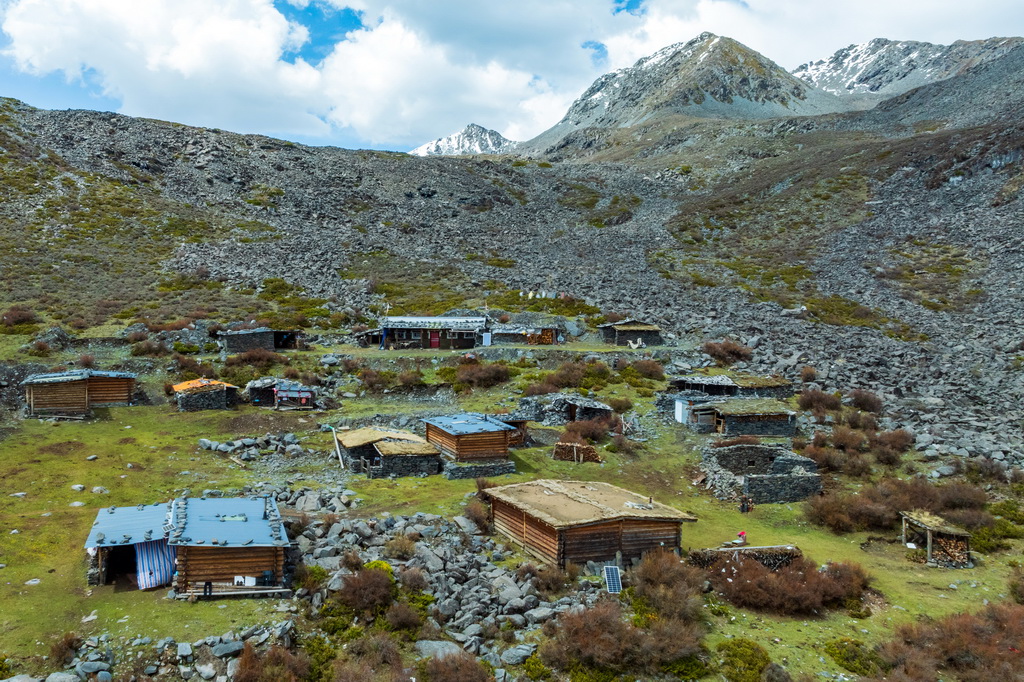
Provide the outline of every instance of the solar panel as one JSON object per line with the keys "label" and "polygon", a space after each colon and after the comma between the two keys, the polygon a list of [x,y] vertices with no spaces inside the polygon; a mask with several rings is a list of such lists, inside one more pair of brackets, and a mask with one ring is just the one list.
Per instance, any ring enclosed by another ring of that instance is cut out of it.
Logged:
{"label": "solar panel", "polygon": [[620,571],[617,566],[604,566],[604,575],[608,592],[611,594],[619,594],[622,590],[622,586],[621,582]]}

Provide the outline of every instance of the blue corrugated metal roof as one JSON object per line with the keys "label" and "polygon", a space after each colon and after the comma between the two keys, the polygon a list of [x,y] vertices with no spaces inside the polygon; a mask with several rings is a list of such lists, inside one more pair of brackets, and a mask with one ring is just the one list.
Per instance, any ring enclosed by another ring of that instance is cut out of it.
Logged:
{"label": "blue corrugated metal roof", "polygon": [[433,425],[448,433],[455,435],[461,435],[512,430],[516,428],[493,417],[476,413],[464,413],[451,416],[444,416],[422,419],[422,422]]}
{"label": "blue corrugated metal roof", "polygon": [[284,394],[287,396],[313,395],[314,389],[297,382],[278,380],[275,385],[275,390],[279,395]]}
{"label": "blue corrugated metal roof", "polygon": [[123,372],[83,369],[79,370],[71,370],[63,372],[35,374],[26,377],[21,383],[21,385],[48,383],[58,383],[78,381],[84,380],[90,377],[115,378],[128,378],[135,379],[136,375],[131,373]]}
{"label": "blue corrugated metal roof", "polygon": [[446,329],[472,331],[485,328],[487,324],[487,318],[481,317],[385,317],[380,322],[381,327],[387,329]]}
{"label": "blue corrugated metal roof", "polygon": [[170,503],[158,503],[153,505],[140,505],[136,507],[113,507],[101,509],[98,513],[85,544],[86,548],[124,544],[131,544],[163,538],[165,534],[163,528],[169,517]]}
{"label": "blue corrugated metal roof", "polygon": [[132,507],[113,507],[100,510],[85,544],[86,548],[138,543],[167,537],[169,545],[196,546],[287,546],[289,543],[276,502],[272,498],[178,498],[169,503]]}
{"label": "blue corrugated metal roof", "polygon": [[187,546],[285,546],[289,544],[276,502],[270,498],[178,498],[173,502],[172,513],[174,529],[170,533],[169,544]]}

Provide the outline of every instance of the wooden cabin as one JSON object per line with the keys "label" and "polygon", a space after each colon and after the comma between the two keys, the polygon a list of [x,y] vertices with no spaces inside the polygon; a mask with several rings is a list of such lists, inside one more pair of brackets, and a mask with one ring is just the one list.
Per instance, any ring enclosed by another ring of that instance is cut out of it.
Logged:
{"label": "wooden cabin", "polygon": [[312,387],[308,387],[296,382],[279,380],[274,389],[274,408],[282,410],[286,409],[311,410],[315,408],[315,391]]}
{"label": "wooden cabin", "polygon": [[270,351],[298,349],[301,334],[300,330],[276,330],[265,327],[260,328],[222,331],[217,333],[217,338],[223,350],[228,353],[240,353],[255,349],[262,349]]}
{"label": "wooden cabin", "polygon": [[951,524],[941,517],[926,511],[919,510],[900,512],[902,519],[902,542],[906,545],[925,550],[926,563],[951,568],[970,568],[974,566],[970,554],[970,542],[971,534],[967,531]]}
{"label": "wooden cabin", "polygon": [[664,341],[661,335],[661,327],[633,319],[627,319],[617,322],[603,324],[598,326],[604,342],[619,346],[628,346],[635,349],[648,346],[663,345]]}
{"label": "wooden cabin", "polygon": [[179,411],[195,411],[211,409],[228,409],[238,404],[238,387],[221,381],[203,378],[172,385],[174,396]]}
{"label": "wooden cabin", "polygon": [[139,590],[172,585],[180,597],[286,594],[284,570],[285,551],[290,544],[275,500],[268,497],[254,498],[177,498],[169,503],[145,506],[100,509],[85,545],[92,559],[89,575],[91,584],[107,584],[124,580]]}
{"label": "wooden cabin", "polygon": [[565,563],[610,562],[620,559],[626,565],[641,558],[644,553],[661,548],[674,550],[680,547],[682,522],[696,522],[696,517],[627,490],[602,482],[538,480],[485,490],[491,505],[490,517],[496,531],[507,537],[526,551],[547,563],[564,567]]}
{"label": "wooden cabin", "polygon": [[517,429],[498,418],[481,414],[465,413],[452,416],[435,417],[421,420],[426,424],[426,440],[434,444],[446,455],[458,462],[464,462],[508,457],[508,448]]}
{"label": "wooden cabin", "polygon": [[733,399],[693,406],[689,411],[689,425],[700,433],[717,433],[728,436],[750,435],[763,436],[791,437],[796,434],[796,414],[784,403],[771,399]]}
{"label": "wooden cabin", "polygon": [[487,322],[486,317],[386,317],[381,320],[379,329],[371,330],[360,335],[360,343],[365,346],[376,345],[381,349],[470,349],[485,341]]}
{"label": "wooden cabin", "polygon": [[409,431],[371,427],[366,427],[346,432],[338,432],[336,438],[342,449],[342,457],[345,467],[356,473],[364,473],[370,478],[396,477],[418,475],[432,475],[440,473],[442,466],[438,449],[423,438]]}
{"label": "wooden cabin", "polygon": [[773,398],[783,400],[793,395],[792,382],[778,375],[762,376],[738,373],[728,374],[696,374],[670,378],[669,385],[677,391],[685,393],[702,393],[708,396],[717,396],[751,398]]}
{"label": "wooden cabin", "polygon": [[85,369],[54,373],[29,375],[21,384],[25,390],[25,399],[29,416],[85,416],[95,407],[122,405],[131,405],[135,391],[136,375],[128,373]]}

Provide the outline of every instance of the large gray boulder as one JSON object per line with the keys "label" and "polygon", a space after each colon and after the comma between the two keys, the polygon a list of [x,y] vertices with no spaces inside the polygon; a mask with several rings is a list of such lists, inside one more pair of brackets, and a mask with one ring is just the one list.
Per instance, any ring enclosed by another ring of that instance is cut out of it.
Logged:
{"label": "large gray boulder", "polygon": [[418,654],[424,658],[435,658],[440,659],[445,657],[462,653],[463,649],[458,645],[452,642],[436,640],[420,640],[415,643],[415,648]]}

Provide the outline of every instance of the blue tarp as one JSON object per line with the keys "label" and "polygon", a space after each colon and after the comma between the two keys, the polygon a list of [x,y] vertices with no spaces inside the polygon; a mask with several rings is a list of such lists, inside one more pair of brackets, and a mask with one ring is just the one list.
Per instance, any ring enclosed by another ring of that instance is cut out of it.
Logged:
{"label": "blue tarp", "polygon": [[176,547],[169,546],[166,539],[143,542],[135,544],[137,567],[137,579],[139,589],[150,589],[168,584],[171,580],[174,570],[174,563],[176,555]]}

